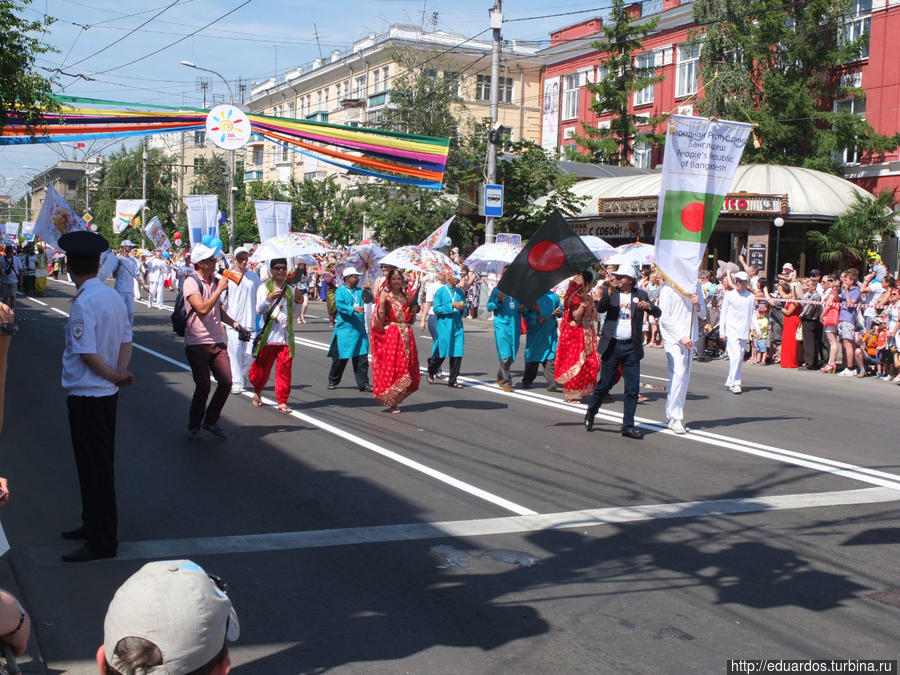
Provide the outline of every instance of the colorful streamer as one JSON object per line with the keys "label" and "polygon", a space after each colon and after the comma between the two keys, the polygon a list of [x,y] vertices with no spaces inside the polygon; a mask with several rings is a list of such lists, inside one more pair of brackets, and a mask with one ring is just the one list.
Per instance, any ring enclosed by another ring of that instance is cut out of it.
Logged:
{"label": "colorful streamer", "polygon": [[[441,189],[449,148],[449,139],[303,120],[248,114],[252,131],[274,143],[355,173],[437,190]],[[55,96],[61,105],[60,111],[44,115],[44,125],[29,130],[15,111],[9,111],[9,121],[0,134],[0,145],[63,142],[81,142],[99,139],[185,132],[205,129],[207,110],[62,96]]]}

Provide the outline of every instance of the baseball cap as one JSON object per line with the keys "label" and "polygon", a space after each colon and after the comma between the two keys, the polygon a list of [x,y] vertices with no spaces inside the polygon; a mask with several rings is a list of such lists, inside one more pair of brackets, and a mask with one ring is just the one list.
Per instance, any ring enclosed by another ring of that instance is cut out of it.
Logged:
{"label": "baseball cap", "polygon": [[635,279],[635,272],[632,266],[623,264],[618,267],[614,273],[617,276],[626,276]]}
{"label": "baseball cap", "polygon": [[809,271],[809,276],[821,276],[821,272],[819,269],[815,268]]}
{"label": "baseball cap", "polygon": [[163,657],[164,665],[143,669],[143,673],[164,673],[174,675],[189,673],[209,663],[221,651],[226,639],[232,642],[238,638],[240,630],[236,613],[229,598],[201,567],[189,560],[149,562],[123,583],[116,592],[108,608],[104,623],[104,648],[107,664],[125,674],[129,669],[115,657],[116,645],[126,637],[138,637],[156,644]]}
{"label": "baseball cap", "polygon": [[197,263],[212,257],[215,255],[215,250],[201,243],[197,243],[191,250],[191,258],[192,262]]}
{"label": "baseball cap", "polygon": [[241,247],[236,248],[233,255],[236,257],[240,254],[245,254],[250,255],[250,251],[245,247],[241,246]]}
{"label": "baseball cap", "polygon": [[349,266],[344,269],[342,274],[342,278],[346,278],[350,276],[360,276],[360,274],[353,266]]}
{"label": "baseball cap", "polygon": [[121,242],[120,246],[123,247],[129,247],[134,248],[135,244],[128,239],[126,239]]}
{"label": "baseball cap", "polygon": [[790,262],[786,262],[783,266],[782,270],[789,270],[793,271],[794,269],[791,263]]}
{"label": "baseball cap", "polygon": [[739,280],[745,281],[749,281],[749,277],[747,273],[743,271],[738,271],[732,275],[734,279]]}

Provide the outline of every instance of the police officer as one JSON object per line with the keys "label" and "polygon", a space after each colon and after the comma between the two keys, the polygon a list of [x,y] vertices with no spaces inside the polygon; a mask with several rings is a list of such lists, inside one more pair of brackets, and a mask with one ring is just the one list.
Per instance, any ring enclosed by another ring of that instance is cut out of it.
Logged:
{"label": "police officer", "polygon": [[82,526],[62,533],[63,539],[84,540],[86,544],[61,558],[66,562],[81,562],[116,556],[117,547],[117,515],[114,476],[114,445],[118,387],[133,383],[134,377],[127,369],[132,353],[132,330],[125,305],[118,293],[97,278],[101,253],[110,247],[102,236],[86,231],[64,234],[57,244],[66,252],[69,273],[77,289],[66,328],[63,361],[62,386],[68,393],[67,401],[70,432],[80,484],[82,503]]}

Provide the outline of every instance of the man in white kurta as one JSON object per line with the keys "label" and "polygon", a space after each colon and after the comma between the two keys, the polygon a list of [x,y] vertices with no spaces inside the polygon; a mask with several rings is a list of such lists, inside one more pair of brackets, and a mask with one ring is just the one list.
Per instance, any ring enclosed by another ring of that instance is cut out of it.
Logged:
{"label": "man in white kurta", "polygon": [[169,265],[167,260],[163,258],[161,250],[156,250],[153,257],[147,262],[147,279],[149,286],[149,294],[148,303],[159,308],[163,308],[163,296],[165,285],[165,281],[169,274]]}
{"label": "man in white kurta", "polygon": [[733,274],[734,288],[725,293],[720,310],[719,329],[720,335],[726,338],[726,348],[729,359],[729,372],[724,386],[735,394],[741,394],[741,371],[747,344],[755,312],[756,297],[748,291],[749,276],[743,271]]}
{"label": "man in white kurta", "polygon": [[[243,276],[239,284],[230,279],[224,298],[224,306],[228,314],[242,327],[254,327],[256,323],[256,294],[261,282],[260,277],[248,268],[249,251],[243,247],[235,249],[231,270]],[[251,340],[241,340],[239,332],[226,325],[227,351],[232,371],[232,394],[240,394],[244,389],[245,378],[253,361]]]}
{"label": "man in white kurta", "polygon": [[666,402],[666,413],[669,428],[677,434],[683,434],[688,432],[683,423],[685,402],[690,378],[694,346],[697,339],[697,317],[706,319],[706,309],[702,300],[703,296],[699,285],[691,296],[684,296],[668,284],[664,284],[660,289],[658,302],[662,312],[659,323],[667,359],[669,382],[669,390]]}

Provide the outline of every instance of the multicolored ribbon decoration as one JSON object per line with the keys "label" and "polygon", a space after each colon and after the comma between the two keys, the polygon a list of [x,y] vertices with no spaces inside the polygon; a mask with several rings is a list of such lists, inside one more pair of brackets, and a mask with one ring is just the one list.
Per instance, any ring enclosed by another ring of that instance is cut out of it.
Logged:
{"label": "multicolored ribbon decoration", "polygon": [[[450,140],[399,132],[253,114],[247,114],[253,132],[274,143],[355,173],[437,190],[441,189]],[[0,134],[0,145],[69,142],[187,132],[205,129],[207,109],[141,104],[66,96],[53,96],[61,105],[60,111],[44,115],[45,124],[29,130],[14,110],[9,113],[9,121]]]}

